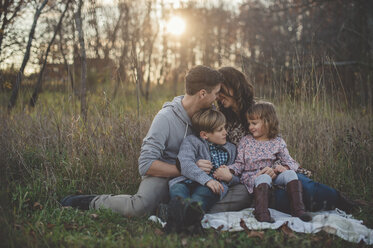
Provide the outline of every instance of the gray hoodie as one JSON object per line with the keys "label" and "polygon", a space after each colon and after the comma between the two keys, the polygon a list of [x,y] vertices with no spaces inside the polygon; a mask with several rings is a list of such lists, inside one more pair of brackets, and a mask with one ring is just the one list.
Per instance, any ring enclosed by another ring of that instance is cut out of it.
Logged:
{"label": "gray hoodie", "polygon": [[146,136],[143,140],[141,151],[138,161],[139,165],[139,171],[140,175],[144,176],[154,161],[157,160],[171,164],[176,164],[176,158],[179,152],[179,149],[183,140],[187,135],[192,134],[191,121],[184,108],[181,103],[183,96],[179,96],[174,98],[172,102],[166,102],[154,118],[150,128]]}

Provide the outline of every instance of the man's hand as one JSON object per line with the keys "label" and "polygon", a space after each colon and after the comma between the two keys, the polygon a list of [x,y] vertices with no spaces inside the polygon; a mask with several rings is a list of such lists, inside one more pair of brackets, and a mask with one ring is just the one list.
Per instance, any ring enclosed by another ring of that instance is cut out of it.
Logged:
{"label": "man's hand", "polygon": [[211,161],[207,160],[206,160],[201,159],[196,162],[196,163],[199,168],[208,174],[209,174],[211,170],[213,167]]}
{"label": "man's hand", "polygon": [[265,174],[269,175],[272,179],[272,180],[276,178],[277,176],[274,170],[270,167],[266,167],[264,168],[255,175],[258,176],[260,175]]}
{"label": "man's hand", "polygon": [[289,167],[288,166],[276,165],[275,169],[274,170],[275,173],[278,174],[279,174],[287,170],[289,170]]}
{"label": "man's hand", "polygon": [[231,181],[233,176],[229,169],[226,165],[221,165],[214,173],[213,175],[215,179],[221,180],[226,182],[230,182]]}
{"label": "man's hand", "polygon": [[212,190],[214,194],[219,194],[224,191],[224,189],[222,185],[222,184],[217,181],[212,179],[213,180],[208,181],[206,184],[206,186]]}

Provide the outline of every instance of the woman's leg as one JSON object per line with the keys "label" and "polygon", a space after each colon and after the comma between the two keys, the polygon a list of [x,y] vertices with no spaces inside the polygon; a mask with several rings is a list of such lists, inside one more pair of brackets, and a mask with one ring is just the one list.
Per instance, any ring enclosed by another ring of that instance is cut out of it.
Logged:
{"label": "woman's leg", "polygon": [[[301,182],[303,187],[303,201],[305,205],[307,211],[311,211],[330,210],[338,207],[338,202],[339,196],[338,191],[326,185],[319,183],[315,182],[309,178],[302,174],[297,173],[298,178]],[[273,208],[282,212],[290,213],[290,206],[289,199],[285,190],[281,189],[276,189],[274,195],[273,204],[271,204],[271,208]]]}

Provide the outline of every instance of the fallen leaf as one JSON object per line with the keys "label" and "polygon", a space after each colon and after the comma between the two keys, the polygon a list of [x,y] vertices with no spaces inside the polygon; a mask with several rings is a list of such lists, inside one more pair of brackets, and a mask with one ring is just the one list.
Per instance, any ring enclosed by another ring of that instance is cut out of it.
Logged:
{"label": "fallen leaf", "polygon": [[157,228],[154,230],[154,233],[157,235],[163,235],[164,233],[161,229]]}
{"label": "fallen leaf", "polygon": [[249,229],[246,224],[244,220],[242,218],[240,221],[240,226],[244,229],[247,234],[247,235],[249,238],[253,237],[257,237],[261,239],[265,238],[264,237],[264,232],[262,231],[254,231]]}
{"label": "fallen leaf", "polygon": [[263,239],[264,237],[264,232],[262,231],[253,231],[253,230],[249,232],[247,236],[250,238],[255,237],[259,237],[257,238]]}
{"label": "fallen leaf", "polygon": [[64,223],[64,227],[66,230],[70,230],[77,229],[77,224],[75,223],[71,224],[67,223]]}
{"label": "fallen leaf", "polygon": [[247,226],[244,220],[242,218],[240,221],[240,225],[244,230],[248,235],[250,232],[250,231]]}
{"label": "fallen leaf", "polygon": [[97,214],[90,214],[90,217],[94,219],[97,219],[99,215]]}
{"label": "fallen leaf", "polygon": [[318,241],[322,240],[322,237],[317,235],[315,235],[311,237],[312,241],[318,242]]}
{"label": "fallen leaf", "polygon": [[35,209],[39,209],[39,210],[43,209],[43,204],[42,206],[39,202],[35,202],[33,205],[34,210]]}
{"label": "fallen leaf", "polygon": [[48,223],[47,226],[48,229],[50,229],[54,227],[56,225],[54,224]]}
{"label": "fallen leaf", "polygon": [[292,238],[296,236],[292,230],[287,226],[287,222],[285,222],[279,229],[288,237]]}
{"label": "fallen leaf", "polygon": [[224,228],[224,225],[221,225],[215,230],[220,231]]}

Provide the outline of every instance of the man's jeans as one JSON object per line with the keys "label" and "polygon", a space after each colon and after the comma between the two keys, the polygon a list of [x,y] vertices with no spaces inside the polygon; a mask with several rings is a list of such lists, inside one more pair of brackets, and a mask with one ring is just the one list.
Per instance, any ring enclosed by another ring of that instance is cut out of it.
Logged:
{"label": "man's jeans", "polygon": [[[305,205],[307,211],[311,211],[328,210],[333,209],[337,207],[338,197],[338,191],[326,185],[319,183],[315,182],[309,178],[302,174],[297,173],[298,178],[301,182],[303,187],[303,201]],[[273,206],[269,206],[282,212],[289,213],[290,207],[290,202],[287,194],[285,190],[281,189],[277,189],[275,192]]]}
{"label": "man's jeans", "polygon": [[202,208],[205,212],[209,210],[215,203],[219,201],[220,197],[219,194],[214,194],[207,186],[203,186],[196,182],[181,182],[175,184],[171,186],[170,191],[170,198],[172,199],[176,197],[180,197],[183,199],[189,199],[191,203],[192,202],[198,202],[201,204]]}

